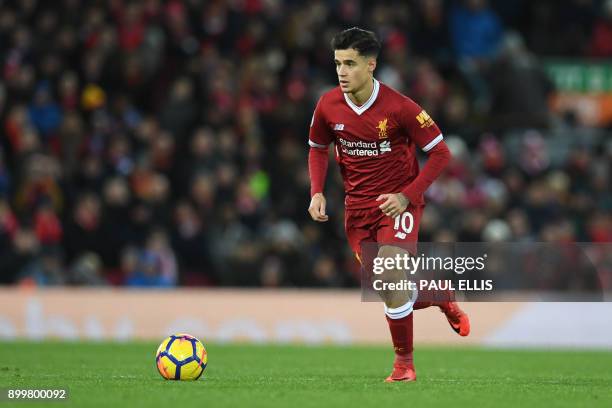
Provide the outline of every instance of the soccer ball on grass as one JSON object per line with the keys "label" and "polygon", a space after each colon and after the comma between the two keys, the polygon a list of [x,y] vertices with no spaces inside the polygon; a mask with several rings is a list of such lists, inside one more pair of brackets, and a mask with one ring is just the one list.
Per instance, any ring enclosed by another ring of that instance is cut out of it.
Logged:
{"label": "soccer ball on grass", "polygon": [[156,362],[157,368],[161,376],[169,380],[197,380],[202,374],[207,364],[207,353],[202,343],[196,338],[187,334],[176,334],[168,337],[161,343],[156,353]]}

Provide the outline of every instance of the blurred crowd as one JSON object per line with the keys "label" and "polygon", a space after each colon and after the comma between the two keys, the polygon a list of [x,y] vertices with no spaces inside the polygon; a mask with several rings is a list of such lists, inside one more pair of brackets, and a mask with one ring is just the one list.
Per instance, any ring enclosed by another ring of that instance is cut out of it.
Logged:
{"label": "blurred crowd", "polygon": [[124,285],[140,287],[171,287],[177,285],[299,286],[330,287],[356,286],[359,269],[345,241],[343,226],[343,190],[338,170],[331,164],[326,189],[330,222],[317,225],[308,218],[309,186],[307,163],[308,124],[319,95],[336,84],[329,41],[338,30],[357,25],[374,30],[384,44],[375,77],[412,97],[426,109],[443,130],[454,157],[449,169],[427,194],[429,204],[421,225],[421,241],[477,241],[612,242],[612,142],[606,129],[583,129],[571,113],[549,111],[547,101],[554,88],[540,64],[541,57],[612,57],[612,1],[580,0],[502,1],[471,0],[357,1],[210,0],[0,1],[0,283],[31,285]]}

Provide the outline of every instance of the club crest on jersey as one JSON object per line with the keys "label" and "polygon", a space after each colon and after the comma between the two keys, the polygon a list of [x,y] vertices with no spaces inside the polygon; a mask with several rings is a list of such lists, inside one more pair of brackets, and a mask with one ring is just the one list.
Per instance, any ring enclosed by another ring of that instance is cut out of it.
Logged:
{"label": "club crest on jersey", "polygon": [[416,118],[419,123],[421,128],[431,127],[434,123],[432,119],[429,115],[425,110],[422,110],[416,117]]}
{"label": "club crest on jersey", "polygon": [[387,132],[387,127],[388,119],[386,118],[383,120],[379,121],[377,128],[379,132],[379,139],[383,139],[388,137]]}

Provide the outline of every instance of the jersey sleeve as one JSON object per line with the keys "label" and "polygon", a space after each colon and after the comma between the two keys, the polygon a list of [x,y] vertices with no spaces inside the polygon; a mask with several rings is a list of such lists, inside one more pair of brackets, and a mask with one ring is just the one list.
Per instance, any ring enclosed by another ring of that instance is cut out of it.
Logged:
{"label": "jersey sleeve", "polygon": [[443,140],[443,136],[440,130],[429,114],[416,103],[407,98],[402,105],[400,116],[402,124],[408,132],[412,140],[422,151],[427,153]]}
{"label": "jersey sleeve", "polygon": [[318,102],[312,117],[309,132],[309,146],[317,148],[327,148],[329,144],[334,141],[333,135],[328,125],[324,116],[322,107],[323,103],[323,97]]}

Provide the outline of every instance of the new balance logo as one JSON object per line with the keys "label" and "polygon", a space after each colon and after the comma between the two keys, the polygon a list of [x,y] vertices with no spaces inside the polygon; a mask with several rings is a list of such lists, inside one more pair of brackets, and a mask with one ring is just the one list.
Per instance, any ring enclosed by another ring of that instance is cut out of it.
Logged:
{"label": "new balance logo", "polygon": [[406,237],[406,233],[400,232],[398,231],[395,235],[395,237],[401,239],[405,239]]}
{"label": "new balance logo", "polygon": [[336,131],[340,131],[344,130],[344,124],[340,124],[342,123],[339,124],[335,124],[334,129]]}
{"label": "new balance logo", "polygon": [[391,145],[390,141],[387,140],[380,143],[379,147],[380,149],[380,153],[391,152]]}

